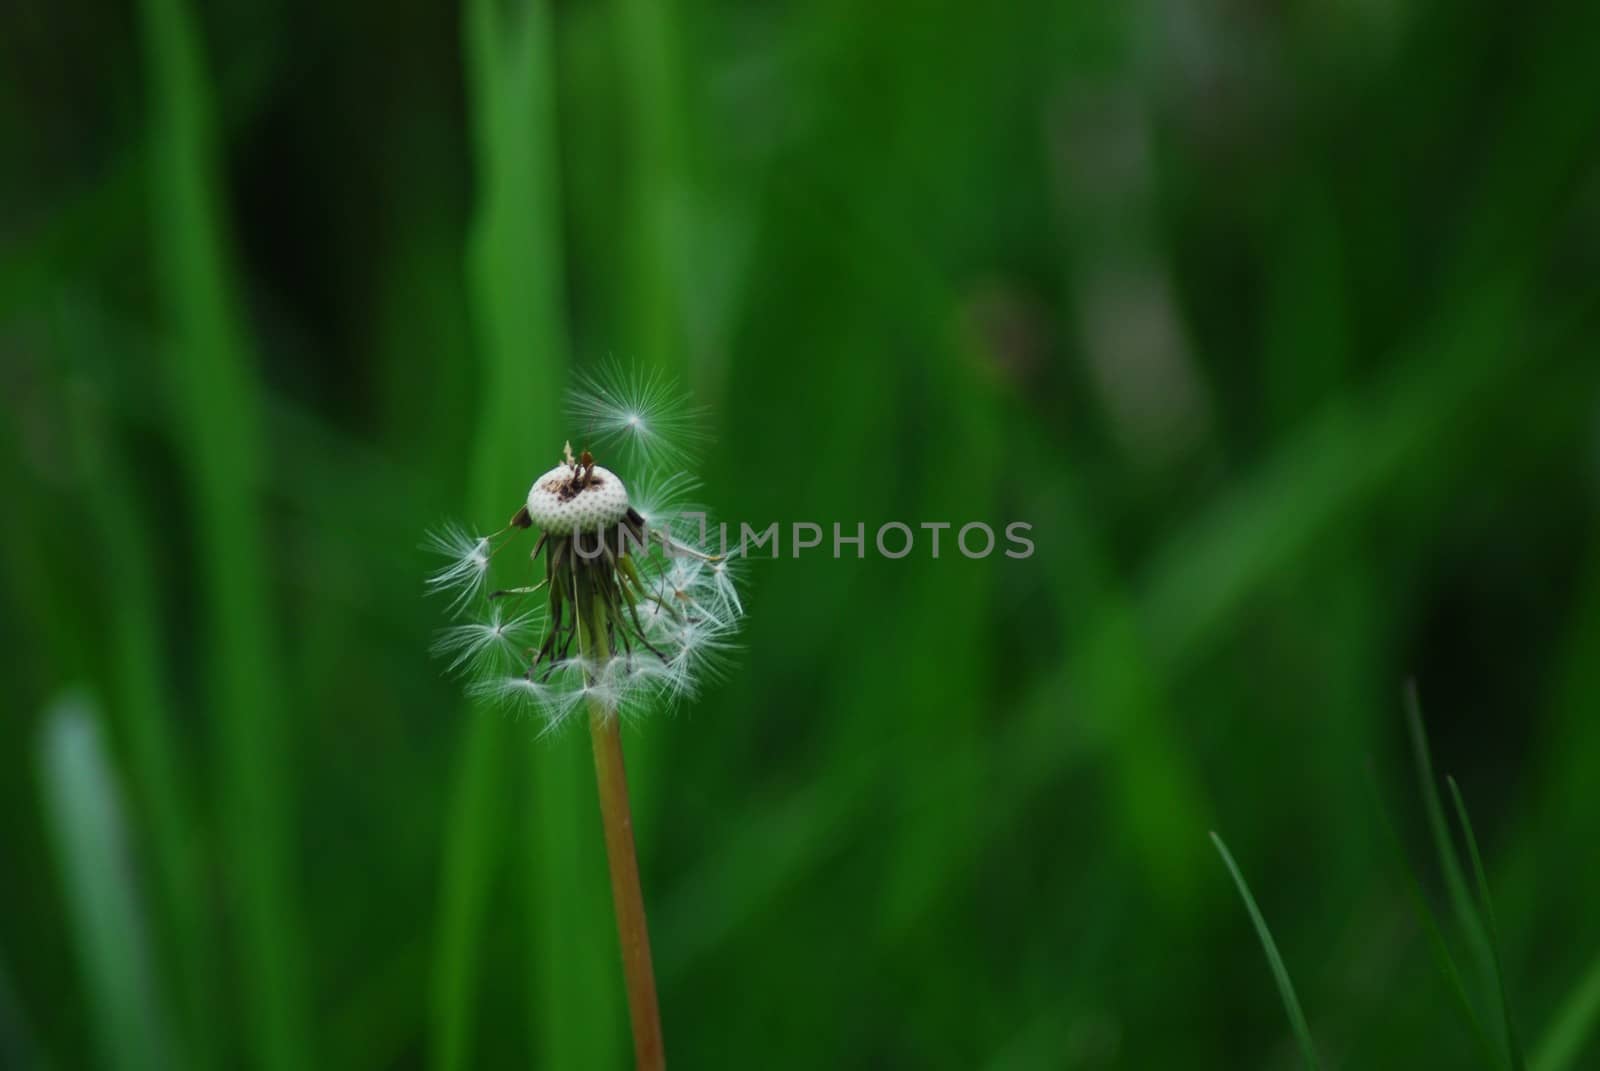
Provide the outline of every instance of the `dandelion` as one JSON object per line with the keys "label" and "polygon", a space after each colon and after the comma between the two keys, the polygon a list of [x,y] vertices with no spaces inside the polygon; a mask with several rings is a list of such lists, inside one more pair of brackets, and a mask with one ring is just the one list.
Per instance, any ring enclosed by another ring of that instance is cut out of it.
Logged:
{"label": "dandelion", "polygon": [[[441,631],[433,649],[451,671],[470,675],[469,694],[538,715],[544,734],[557,731],[587,711],[639,1067],[661,1067],[660,1027],[643,904],[638,878],[618,722],[689,697],[727,668],[744,608],[738,593],[743,562],[734,555],[707,553],[705,512],[687,503],[699,484],[684,467],[698,436],[693,406],[664,378],[609,367],[578,379],[569,399],[569,415],[583,448],[575,454],[567,442],[555,467],[537,477],[507,526],[486,537],[450,526],[427,543],[447,560],[427,581],[428,591],[449,595],[452,614],[476,605],[476,618]],[[493,558],[526,530],[538,531],[529,557],[543,563],[543,578],[534,584],[491,591],[487,582]],[[613,451],[631,483],[597,461],[595,451]]]}

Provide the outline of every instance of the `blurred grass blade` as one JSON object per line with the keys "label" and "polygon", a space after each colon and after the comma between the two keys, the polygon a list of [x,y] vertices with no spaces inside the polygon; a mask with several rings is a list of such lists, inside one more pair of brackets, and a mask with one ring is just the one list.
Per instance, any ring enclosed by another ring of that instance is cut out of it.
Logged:
{"label": "blurred grass blade", "polygon": [[[472,465],[467,477],[470,523],[497,526],[514,511],[531,478],[558,460],[557,408],[566,369],[565,290],[552,26],[543,0],[472,0],[463,8],[463,43],[477,181],[467,272],[480,382]],[[606,1067],[618,1064],[621,1008],[598,833],[591,853],[578,840],[593,825],[594,800],[586,762],[560,742],[533,748],[528,734],[513,734],[529,767],[530,807],[516,808],[506,799],[505,724],[488,703],[471,712],[448,837],[433,1009],[433,1067],[446,1071],[477,1065],[471,1057],[477,966],[490,890],[492,852],[504,850],[493,816],[515,810],[529,814],[534,831],[513,852],[526,859],[528,923],[532,939],[524,959],[535,1064],[550,1067]]]}
{"label": "blurred grass blade", "polygon": [[647,0],[617,0],[614,13],[621,78],[620,95],[627,112],[628,191],[629,214],[625,316],[631,359],[681,375],[689,353],[684,334],[683,291],[695,263],[684,251],[689,232],[690,189],[686,172],[687,147],[679,88],[678,35],[690,8]]}
{"label": "blurred grass blade", "polygon": [[40,783],[50,833],[59,861],[69,918],[104,1066],[126,1071],[175,1067],[162,986],[153,962],[146,917],[138,898],[122,799],[106,751],[97,712],[87,697],[73,692],[59,699],[44,717],[39,744]]}
{"label": "blurred grass blade", "polygon": [[1504,1025],[1506,1046],[1513,1071],[1524,1071],[1526,1061],[1515,1026],[1506,985],[1498,932],[1486,873],[1473,829],[1458,786],[1453,778],[1447,778],[1458,818],[1468,847],[1486,923],[1492,964]]}
{"label": "blurred grass blade", "polygon": [[202,654],[218,726],[219,818],[237,927],[250,1053],[269,1071],[304,1071],[314,1065],[309,1034],[310,998],[304,977],[303,932],[293,898],[290,764],[286,750],[291,708],[280,695],[284,679],[269,604],[259,492],[264,465],[257,404],[259,394],[244,330],[234,303],[232,266],[226,248],[214,104],[198,25],[184,0],[145,0],[141,5],[145,71],[149,86],[152,215],[151,241],[170,339],[164,348],[177,451],[187,469],[197,529],[193,539],[203,617],[192,628],[208,642]]}
{"label": "blurred grass blade", "polygon": [[1425,931],[1436,965],[1445,979],[1463,1022],[1488,1067],[1497,1068],[1501,1062],[1468,993],[1433,911],[1429,906],[1420,881],[1382,799],[1375,775],[1369,769],[1369,785],[1374,805],[1397,867],[1405,880],[1407,893],[1419,923]]}
{"label": "blurred grass blade", "polygon": [[[107,656],[113,690],[107,703],[113,735],[126,746],[131,792],[148,838],[164,917],[168,920],[183,999],[185,1039],[191,1065],[197,1068],[216,1067],[220,1017],[214,926],[203,843],[195,813],[184,751],[175,738],[176,721],[163,677],[162,624],[168,619],[155,566],[149,514],[135,489],[139,486],[126,460],[130,452],[104,412],[82,391],[73,406],[73,425],[80,465],[108,513],[120,518],[118,538],[100,541],[105,571],[117,579],[117,596],[104,607],[110,634]],[[111,339],[79,337],[85,322],[94,320],[77,309],[57,317],[64,348],[88,355],[96,345],[109,352],[115,348]]]}
{"label": "blurred grass blade", "polygon": [[1536,1047],[1530,1062],[1531,1071],[1566,1071],[1575,1066],[1586,1042],[1591,1038],[1600,1019],[1600,958],[1597,958],[1558,1011],[1552,1024]]}
{"label": "blurred grass blade", "polygon": [[1406,715],[1418,785],[1440,866],[1455,913],[1480,972],[1488,979],[1492,971],[1491,954],[1481,920],[1465,880],[1463,869],[1446,821],[1432,760],[1415,681],[1409,681],[1406,688]]}
{"label": "blurred grass blade", "polygon": [[469,1059],[481,935],[493,871],[492,861],[506,824],[499,819],[504,811],[505,777],[495,720],[488,710],[475,710],[469,715],[444,848],[441,901],[432,984],[430,1056],[434,1071],[453,1071],[473,1065]]}
{"label": "blurred grass blade", "polygon": [[1319,1064],[1307,1022],[1284,963],[1263,917],[1240,870],[1219,835],[1212,831],[1211,838],[1234,880],[1253,923],[1278,986],[1285,1009],[1307,1065],[1315,1071]]}
{"label": "blurred grass blade", "polygon": [[42,1068],[48,1066],[48,1061],[39,1051],[23,1010],[20,1006],[4,962],[0,959],[0,1068]]}

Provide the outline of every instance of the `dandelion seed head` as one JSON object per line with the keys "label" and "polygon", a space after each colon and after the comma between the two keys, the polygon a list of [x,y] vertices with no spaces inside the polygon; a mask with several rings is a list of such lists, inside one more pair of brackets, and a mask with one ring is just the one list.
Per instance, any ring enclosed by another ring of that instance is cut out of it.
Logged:
{"label": "dandelion seed head", "polygon": [[[428,590],[450,593],[452,613],[475,603],[473,618],[440,631],[433,648],[449,671],[469,676],[468,694],[537,716],[543,734],[556,731],[586,711],[591,717],[634,719],[692,695],[726,668],[743,607],[739,592],[745,563],[737,554],[707,552],[719,531],[692,501],[700,485],[687,468],[688,447],[697,443],[697,410],[666,380],[650,373],[627,373],[611,365],[579,377],[569,395],[572,435],[557,466],[536,479],[507,528],[483,538],[453,525],[430,538],[428,546],[447,560],[428,580]],[[529,527],[539,531],[531,554],[545,574],[487,594],[487,579],[497,552]],[[613,467],[596,464],[596,451]]]}

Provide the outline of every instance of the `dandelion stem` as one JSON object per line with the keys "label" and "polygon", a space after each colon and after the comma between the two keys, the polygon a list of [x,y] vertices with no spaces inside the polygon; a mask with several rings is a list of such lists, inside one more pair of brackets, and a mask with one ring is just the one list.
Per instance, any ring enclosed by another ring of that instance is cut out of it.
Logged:
{"label": "dandelion stem", "polygon": [[[637,859],[618,717],[597,699],[590,703],[590,726],[602,820],[635,1049],[636,1067],[642,1071],[660,1071],[665,1065],[658,1001]],[[599,597],[592,598],[591,631],[592,654],[599,664],[609,659],[605,608]]]}

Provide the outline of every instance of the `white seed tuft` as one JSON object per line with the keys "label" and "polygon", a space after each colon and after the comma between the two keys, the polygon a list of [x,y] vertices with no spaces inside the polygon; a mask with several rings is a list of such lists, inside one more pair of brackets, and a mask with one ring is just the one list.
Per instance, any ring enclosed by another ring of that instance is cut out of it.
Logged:
{"label": "white seed tuft", "polygon": [[525,646],[531,635],[531,625],[540,615],[539,610],[531,610],[515,616],[507,616],[497,602],[489,608],[488,616],[482,621],[461,624],[440,631],[431,650],[435,656],[449,659],[448,671],[490,672],[503,671],[515,664],[521,647]]}
{"label": "white seed tuft", "polygon": [[455,613],[471,599],[482,591],[488,572],[492,549],[489,538],[474,535],[458,525],[450,524],[428,536],[423,548],[448,558],[449,563],[428,577],[426,582],[428,594],[449,593],[453,595],[449,611]]}
{"label": "white seed tuft", "polygon": [[630,504],[643,519],[648,530],[654,534],[665,530],[674,541],[693,543],[701,539],[701,520],[707,511],[690,498],[698,489],[699,481],[686,472],[673,472],[661,479],[647,474],[643,480],[636,480],[629,494]]}
{"label": "white seed tuft", "polygon": [[627,461],[637,464],[680,464],[704,436],[699,427],[703,413],[666,377],[658,372],[628,369],[608,363],[578,376],[568,398],[570,414],[579,437],[606,447],[621,449]]}
{"label": "white seed tuft", "polygon": [[705,682],[722,677],[734,647],[730,641],[734,631],[733,625],[708,614],[690,612],[682,616],[670,629],[669,638],[673,651],[668,666],[673,697],[693,697]]}

